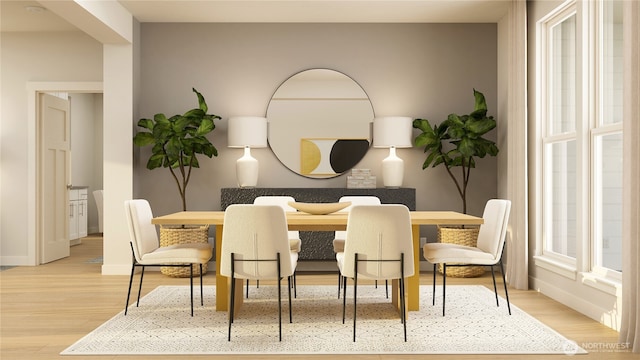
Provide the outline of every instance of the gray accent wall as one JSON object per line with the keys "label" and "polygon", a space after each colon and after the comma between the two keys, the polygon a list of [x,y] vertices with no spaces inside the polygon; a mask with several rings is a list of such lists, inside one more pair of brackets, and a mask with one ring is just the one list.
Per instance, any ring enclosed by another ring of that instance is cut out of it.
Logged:
{"label": "gray accent wall", "polygon": [[[279,85],[290,76],[302,70],[313,68],[329,68],[345,73],[361,85],[370,98],[376,116],[407,116],[441,122],[451,113],[469,114],[474,106],[473,87],[486,95],[490,116],[497,114],[497,24],[193,24],[159,24],[143,23],[141,27],[139,117],[151,117],[156,113],[177,114],[197,106],[196,98],[190,89],[195,88],[205,96],[211,113],[222,116],[211,138],[220,153],[216,159],[201,158],[201,168],[194,171],[187,192],[188,210],[220,210],[220,188],[236,187],[235,162],[242,154],[242,149],[227,149],[227,122],[229,117],[241,115],[265,116],[270,98]],[[443,167],[421,170],[425,156],[420,148],[397,150],[405,165],[404,187],[416,188],[416,209],[421,210],[462,210],[461,199]],[[149,198],[155,214],[160,215],[181,210],[179,194],[171,174],[166,169],[146,170],[145,165],[151,150],[136,148],[134,197]],[[259,187],[306,187],[315,188],[346,187],[346,175],[321,180],[302,177],[284,167],[269,149],[252,149],[252,155],[260,161]],[[472,173],[468,198],[470,214],[481,215],[486,200],[497,195],[497,163],[495,157],[480,160]],[[381,160],[389,154],[387,149],[371,148],[357,167],[370,169],[377,177],[378,187],[382,187]],[[436,238],[434,229],[423,229],[430,239]],[[499,126],[508,119],[496,119]]]}

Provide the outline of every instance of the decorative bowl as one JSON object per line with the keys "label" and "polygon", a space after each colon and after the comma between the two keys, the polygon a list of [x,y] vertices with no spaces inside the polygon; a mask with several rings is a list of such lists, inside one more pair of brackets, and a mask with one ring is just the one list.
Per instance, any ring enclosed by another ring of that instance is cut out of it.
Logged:
{"label": "decorative bowl", "polygon": [[299,211],[315,215],[324,215],[336,212],[345,208],[351,205],[351,202],[322,203],[315,203],[293,202],[288,202],[289,205]]}

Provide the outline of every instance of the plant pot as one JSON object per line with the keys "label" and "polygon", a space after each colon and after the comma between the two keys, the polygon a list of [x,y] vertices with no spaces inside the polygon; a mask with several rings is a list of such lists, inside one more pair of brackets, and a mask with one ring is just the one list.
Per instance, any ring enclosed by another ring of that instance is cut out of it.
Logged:
{"label": "plant pot", "polygon": [[[463,228],[457,227],[438,227],[438,242],[443,243],[450,243],[467,246],[475,247],[477,244],[477,239],[479,231],[479,227],[467,227]],[[485,266],[467,266],[461,267],[447,266],[447,277],[460,277],[464,278],[481,276],[485,271]],[[441,274],[443,272],[443,268],[442,264],[438,264],[438,270]]]}
{"label": "plant pot", "polygon": [[[160,246],[163,247],[179,244],[196,243],[208,243],[208,225],[203,226],[160,226]],[[161,273],[168,276],[177,277],[190,277],[190,269],[187,267],[161,267]],[[193,271],[193,276],[200,276],[200,267],[194,264]],[[204,275],[207,271],[207,265],[206,263],[201,266]]]}

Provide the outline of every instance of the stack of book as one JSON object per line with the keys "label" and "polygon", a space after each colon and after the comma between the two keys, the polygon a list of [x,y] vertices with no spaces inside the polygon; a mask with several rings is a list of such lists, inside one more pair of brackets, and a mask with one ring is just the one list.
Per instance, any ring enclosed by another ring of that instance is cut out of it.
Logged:
{"label": "stack of book", "polygon": [[372,175],[370,169],[351,169],[351,175],[347,175],[347,188],[352,189],[372,189],[376,188],[376,176]]}

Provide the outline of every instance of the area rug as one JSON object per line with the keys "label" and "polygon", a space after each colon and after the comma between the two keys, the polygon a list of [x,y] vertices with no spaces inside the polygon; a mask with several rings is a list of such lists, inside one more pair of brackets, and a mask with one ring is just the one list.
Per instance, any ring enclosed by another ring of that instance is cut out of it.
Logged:
{"label": "area rug", "polygon": [[120,355],[219,354],[518,354],[572,354],[587,353],[581,348],[512,304],[512,315],[508,314],[505,300],[500,297],[500,307],[496,306],[494,292],[482,286],[447,286],[447,316],[442,316],[441,294],[437,294],[435,307],[431,303],[431,286],[421,286],[420,311],[410,311],[407,324],[408,340],[403,342],[403,328],[397,312],[385,296],[384,287],[358,286],[357,341],[352,342],[353,312],[352,293],[347,293],[347,322],[342,324],[342,299],[338,299],[336,286],[301,286],[297,287],[297,298],[293,299],[293,323],[288,322],[286,286],[283,290],[283,314],[282,341],[278,342],[277,286],[251,286],[249,295],[233,324],[231,341],[227,340],[228,323],[227,312],[215,311],[215,286],[205,286],[205,307],[199,306],[199,293],[195,291],[195,312],[192,318],[189,313],[189,288],[185,286],[160,286],[141,299],[140,306],[130,305],[127,317],[123,311],[63,351],[62,355]]}

